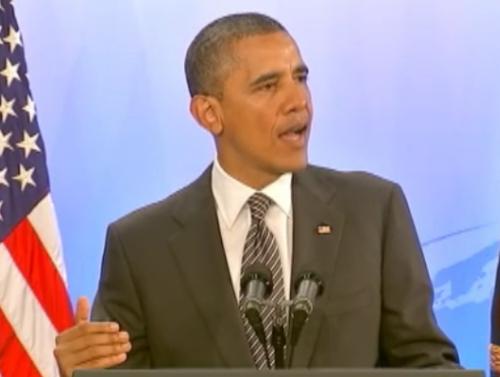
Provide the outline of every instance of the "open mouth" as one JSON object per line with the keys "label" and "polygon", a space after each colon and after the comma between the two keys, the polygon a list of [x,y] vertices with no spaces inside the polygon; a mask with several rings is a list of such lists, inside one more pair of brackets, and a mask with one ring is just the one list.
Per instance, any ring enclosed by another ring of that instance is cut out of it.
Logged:
{"label": "open mouth", "polygon": [[292,127],[287,130],[279,135],[280,139],[281,139],[286,142],[294,144],[300,146],[305,142],[305,137],[307,132],[308,126],[307,124],[303,125],[298,125],[294,127]]}

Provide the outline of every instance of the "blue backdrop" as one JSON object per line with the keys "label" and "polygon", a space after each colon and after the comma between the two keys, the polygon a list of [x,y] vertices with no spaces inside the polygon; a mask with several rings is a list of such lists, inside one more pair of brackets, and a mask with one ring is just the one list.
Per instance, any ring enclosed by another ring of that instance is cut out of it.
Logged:
{"label": "blue backdrop", "polygon": [[81,295],[94,296],[107,223],[145,203],[160,199],[196,177],[215,156],[211,138],[196,125],[188,113],[188,96],[183,76],[183,60],[186,47],[197,31],[213,18],[233,11],[256,10],[278,17],[294,35],[311,70],[310,83],[315,105],[315,121],[310,147],[311,162],[341,169],[370,171],[399,182],[405,190],[412,209],[436,292],[435,309],[440,323],[458,346],[464,366],[486,368],[490,302],[500,240],[500,73],[500,2],[496,0],[309,0],[303,3],[286,0],[256,0],[251,2],[186,0],[182,1],[148,0],[36,0],[16,2],[17,14],[24,38],[32,88],[47,149],[52,185],[63,240],[72,300]]}

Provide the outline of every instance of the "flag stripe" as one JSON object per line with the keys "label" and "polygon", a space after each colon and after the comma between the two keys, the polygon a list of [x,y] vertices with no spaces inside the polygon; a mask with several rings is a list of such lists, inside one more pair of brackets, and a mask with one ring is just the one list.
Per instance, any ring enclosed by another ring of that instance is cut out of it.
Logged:
{"label": "flag stripe", "polygon": [[27,352],[36,367],[44,377],[53,377],[59,375],[58,368],[52,352],[54,348],[57,332],[22,275],[4,244],[0,244],[0,308],[3,312],[7,320],[11,325],[14,330],[19,341]]}
{"label": "flag stripe", "polygon": [[[5,67],[0,78],[0,100],[3,111],[0,122],[0,198],[0,310],[11,329],[10,334],[0,346],[4,369],[0,377],[16,377],[29,374],[20,371],[18,364],[29,365],[27,361],[20,361],[24,350],[41,377],[58,377],[58,368],[53,353],[56,334],[72,324],[71,306],[67,292],[66,277],[62,255],[62,249],[51,198],[44,143],[38,125],[35,105],[30,91],[22,38],[16,18],[12,0],[0,0],[0,28],[1,32],[0,55],[0,68]],[[14,342],[11,334],[15,334],[18,344]]]}
{"label": "flag stripe", "polygon": [[[5,239],[4,243],[12,258],[25,279],[29,284],[36,297],[57,330],[61,331],[70,326],[72,322],[71,307],[66,295],[66,287],[52,261],[45,250],[33,228],[28,220],[24,218]],[[31,253],[26,253],[26,248],[30,249]]]}
{"label": "flag stripe", "polygon": [[5,317],[2,310],[0,310],[0,375],[9,376],[38,377],[42,377],[37,369],[32,362],[29,356],[17,338],[10,324]]}
{"label": "flag stripe", "polygon": [[62,244],[58,230],[54,207],[50,192],[36,205],[28,216],[28,218],[44,247],[62,278],[63,282],[67,282],[66,273],[62,256]]}

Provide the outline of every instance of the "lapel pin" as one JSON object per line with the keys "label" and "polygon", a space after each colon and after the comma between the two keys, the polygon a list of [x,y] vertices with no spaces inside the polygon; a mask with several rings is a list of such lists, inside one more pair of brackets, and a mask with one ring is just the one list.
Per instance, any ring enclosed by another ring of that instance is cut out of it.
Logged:
{"label": "lapel pin", "polygon": [[332,229],[330,225],[322,223],[323,224],[319,224],[316,228],[316,234],[321,235],[327,235],[332,233]]}

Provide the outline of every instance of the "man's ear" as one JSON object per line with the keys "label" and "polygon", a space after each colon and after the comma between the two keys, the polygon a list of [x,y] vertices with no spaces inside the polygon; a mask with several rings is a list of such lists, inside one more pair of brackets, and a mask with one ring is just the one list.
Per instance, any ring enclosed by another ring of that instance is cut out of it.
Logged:
{"label": "man's ear", "polygon": [[221,134],[223,130],[222,114],[219,101],[214,96],[196,95],[191,98],[190,105],[190,111],[192,115],[201,126],[207,130],[213,135],[216,136]]}

